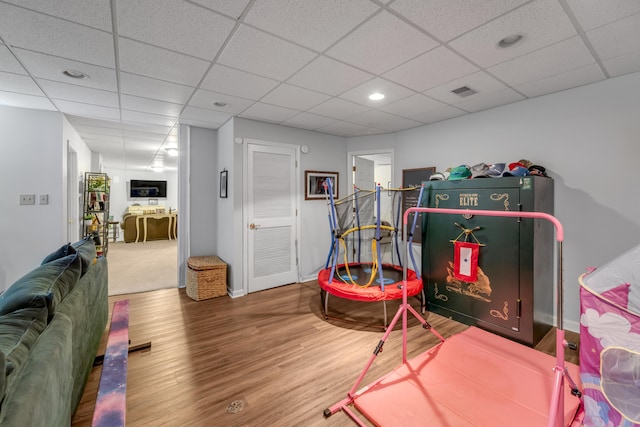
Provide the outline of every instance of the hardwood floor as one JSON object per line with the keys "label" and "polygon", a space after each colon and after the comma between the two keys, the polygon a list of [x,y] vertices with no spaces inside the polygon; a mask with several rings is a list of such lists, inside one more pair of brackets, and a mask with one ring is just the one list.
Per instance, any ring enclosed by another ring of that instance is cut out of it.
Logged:
{"label": "hardwood floor", "polygon": [[[110,308],[115,300],[130,299],[129,337],[133,346],[151,340],[151,349],[130,354],[128,361],[127,394],[127,426],[353,426],[353,422],[342,412],[324,419],[323,410],[346,397],[383,334],[382,329],[357,323],[323,319],[318,285],[314,281],[289,285],[236,298],[223,297],[197,302],[187,297],[183,289],[172,289],[110,297]],[[401,363],[401,327],[399,321],[360,386],[367,385]],[[330,313],[359,322],[383,321],[382,303],[362,303],[330,298]],[[101,369],[97,366],[92,371],[80,405],[73,419],[73,427],[90,426]],[[410,314],[408,320],[408,358],[417,356],[439,341]],[[445,338],[466,329],[464,325],[428,312],[425,319]],[[550,333],[537,348],[543,351],[553,353],[554,334]],[[399,302],[386,303],[390,320],[396,312]],[[577,363],[577,352],[567,351],[567,359]],[[412,298],[412,306],[417,309],[420,303]],[[575,339],[577,334],[568,333],[568,339]],[[100,350],[106,343],[106,332]]]}

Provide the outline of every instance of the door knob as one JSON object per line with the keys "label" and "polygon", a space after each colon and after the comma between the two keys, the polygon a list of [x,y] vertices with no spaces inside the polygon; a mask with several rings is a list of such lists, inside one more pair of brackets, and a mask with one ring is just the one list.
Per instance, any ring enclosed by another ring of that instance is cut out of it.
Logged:
{"label": "door knob", "polygon": [[250,229],[252,230],[260,228],[261,227],[257,224],[251,223],[249,226]]}

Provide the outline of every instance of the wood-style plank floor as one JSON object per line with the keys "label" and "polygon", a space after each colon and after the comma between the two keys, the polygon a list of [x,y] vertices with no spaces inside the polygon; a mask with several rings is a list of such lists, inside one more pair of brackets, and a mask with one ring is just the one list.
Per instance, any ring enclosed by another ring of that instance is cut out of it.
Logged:
{"label": "wood-style plank floor", "polygon": [[[130,299],[129,337],[133,346],[151,341],[151,349],[129,354],[127,392],[127,426],[354,426],[345,414],[337,413],[327,419],[323,417],[324,409],[345,398],[383,335],[382,329],[354,322],[376,322],[380,325],[383,318],[382,303],[362,303],[330,298],[330,312],[337,317],[347,317],[354,321],[323,320],[318,283],[312,282],[284,286],[238,298],[222,297],[198,302],[190,299],[181,288],[110,297],[110,308],[116,300]],[[361,385],[365,385],[382,376],[401,363],[401,325],[397,324]],[[73,427],[90,426],[100,377],[100,367],[94,367],[92,371],[80,405],[73,419]],[[435,336],[423,328],[416,319],[408,315],[408,358],[415,357],[438,342]],[[445,338],[466,329],[465,325],[428,312],[425,319]],[[536,348],[553,355],[555,342],[553,330]],[[389,320],[397,311],[399,301],[387,302]],[[567,351],[567,360],[577,363],[577,352]],[[420,302],[413,298],[410,303],[417,311]],[[568,333],[568,339],[577,340],[577,334]],[[106,342],[106,332],[100,352]]]}

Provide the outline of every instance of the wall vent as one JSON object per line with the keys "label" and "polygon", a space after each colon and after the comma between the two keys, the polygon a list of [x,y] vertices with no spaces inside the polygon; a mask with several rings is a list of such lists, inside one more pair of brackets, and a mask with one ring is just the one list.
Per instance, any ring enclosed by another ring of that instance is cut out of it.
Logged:
{"label": "wall vent", "polygon": [[477,93],[476,91],[466,86],[462,86],[462,87],[452,90],[451,92],[461,97],[467,97]]}

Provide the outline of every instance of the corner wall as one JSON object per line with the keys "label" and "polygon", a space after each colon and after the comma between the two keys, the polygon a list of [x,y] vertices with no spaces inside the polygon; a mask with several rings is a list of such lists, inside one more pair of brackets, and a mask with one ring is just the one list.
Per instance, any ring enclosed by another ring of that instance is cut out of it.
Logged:
{"label": "corner wall", "polygon": [[[0,223],[0,290],[4,290],[25,274],[38,266],[44,257],[66,242],[66,155],[66,136],[70,139],[75,139],[63,130],[63,114],[56,112],[0,106],[0,127],[3,133],[3,154],[0,158],[0,209],[2,216]],[[19,194],[35,194],[36,200],[34,205],[19,205]],[[38,196],[43,194],[48,194],[48,205],[39,205]],[[78,156],[78,165],[85,164],[85,156],[79,151]]]}
{"label": "corner wall", "polygon": [[579,312],[580,308],[578,278],[587,267],[600,266],[640,243],[640,204],[635,176],[640,156],[640,72],[585,86],[527,100],[382,137],[362,137],[349,139],[349,152],[386,143],[395,150],[395,181],[400,183],[403,169],[435,166],[438,171],[462,164],[513,162],[523,158],[544,166],[555,182],[555,216],[562,222],[565,232],[564,249],[564,316],[566,329],[579,331]]}

